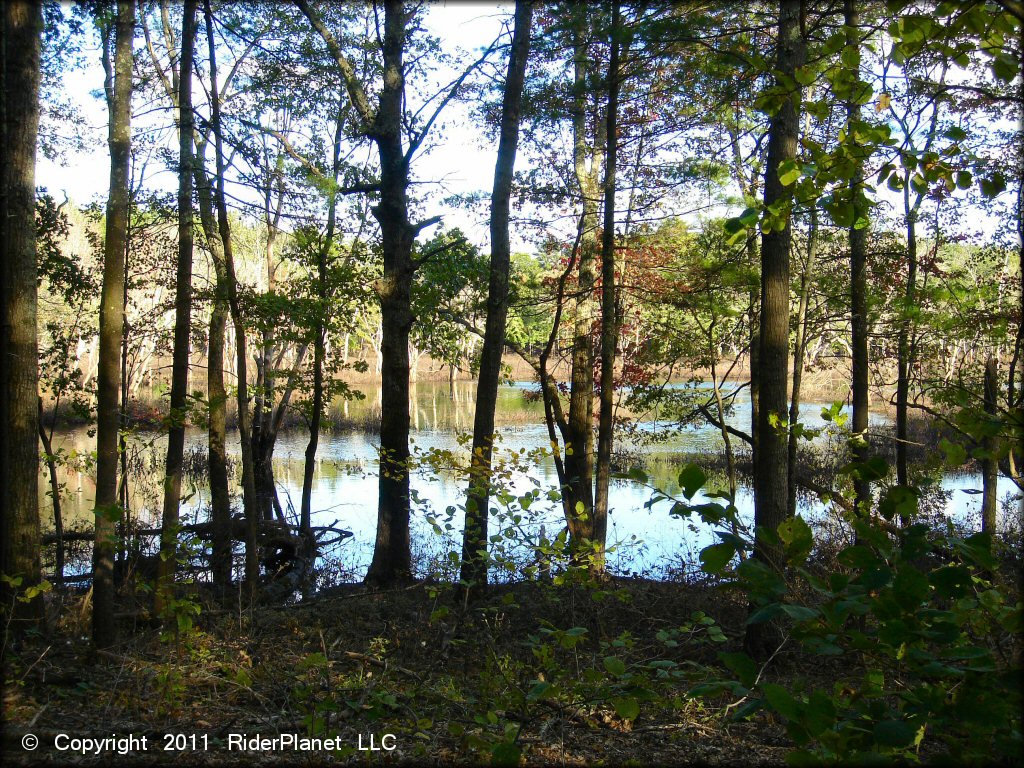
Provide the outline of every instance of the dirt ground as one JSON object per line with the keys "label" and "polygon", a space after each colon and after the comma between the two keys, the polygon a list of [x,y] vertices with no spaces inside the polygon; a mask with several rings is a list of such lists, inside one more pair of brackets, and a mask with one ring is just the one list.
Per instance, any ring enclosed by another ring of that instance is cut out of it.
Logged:
{"label": "dirt ground", "polygon": [[[304,604],[248,610],[205,608],[194,627],[176,638],[135,617],[122,618],[123,644],[99,655],[88,650],[86,606],[72,604],[63,623],[49,636],[32,639],[12,651],[5,675],[3,756],[5,765],[266,764],[490,764],[494,743],[514,739],[526,765],[782,764],[788,747],[783,728],[769,716],[734,723],[722,716],[722,708],[685,697],[685,690],[705,678],[718,650],[735,648],[745,609],[714,588],[624,579],[599,590],[528,582],[499,586],[471,608],[459,603],[453,591],[430,584],[379,593],[350,585]],[[657,686],[656,699],[643,701],[635,718],[623,719],[600,693],[586,701],[587,680],[602,679],[601,658],[613,652],[631,668],[654,657],[674,660],[687,674]],[[729,640],[713,643],[698,638],[671,648],[657,640],[658,633],[692,620],[695,610],[713,616]],[[563,695],[526,703],[522,694],[544,677],[544,669],[558,669]],[[334,738],[331,750],[292,748],[280,736]],[[568,649],[545,640],[573,627],[587,630],[582,641]],[[545,652],[557,657],[554,667],[541,662]],[[259,736],[276,742],[238,742]]]}

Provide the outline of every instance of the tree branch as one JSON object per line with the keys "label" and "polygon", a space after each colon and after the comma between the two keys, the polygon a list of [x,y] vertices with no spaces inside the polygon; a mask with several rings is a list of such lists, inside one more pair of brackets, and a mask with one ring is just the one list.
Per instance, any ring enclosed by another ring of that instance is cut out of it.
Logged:
{"label": "tree branch", "polygon": [[297,6],[310,22],[314,29],[323,40],[338,67],[341,74],[351,101],[364,124],[364,133],[371,136],[375,120],[375,114],[370,104],[362,84],[356,76],[354,67],[351,61],[345,57],[338,42],[306,0],[295,0]]}

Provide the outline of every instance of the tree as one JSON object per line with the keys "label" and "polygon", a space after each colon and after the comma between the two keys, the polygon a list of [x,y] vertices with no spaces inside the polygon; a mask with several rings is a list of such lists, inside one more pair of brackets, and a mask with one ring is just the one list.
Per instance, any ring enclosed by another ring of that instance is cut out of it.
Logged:
{"label": "tree", "polygon": [[178,231],[178,258],[176,280],[173,362],[163,508],[159,578],[155,596],[155,606],[158,613],[168,599],[177,561],[177,536],[187,404],[192,299],[193,221],[193,142],[192,83],[197,4],[196,0],[186,0],[183,9],[181,28],[181,55],[178,80],[179,146]]}
{"label": "tree", "polygon": [[[864,180],[865,151],[860,142],[861,124],[860,104],[863,97],[858,68],[853,68],[846,105],[847,118],[846,133],[850,143],[849,153],[852,166],[848,189],[849,203],[852,207],[852,220],[849,227],[852,376],[851,398],[852,402],[851,426],[854,460],[863,464],[868,458],[869,380],[867,282],[867,240],[868,214],[863,190]],[[844,20],[848,58],[858,64],[860,60],[859,17],[856,0],[844,0]],[[870,483],[862,473],[857,473],[854,480],[855,504],[860,514],[869,514],[871,509]]]}
{"label": "tree", "polygon": [[[801,26],[802,9],[799,0],[780,0],[777,29],[775,77],[780,101],[771,119],[764,191],[765,218],[762,222],[761,257],[761,309],[759,331],[759,417],[754,485],[756,541],[755,556],[770,568],[781,569],[780,553],[764,534],[775,529],[788,517],[788,441],[783,419],[787,411],[787,370],[789,343],[789,270],[791,227],[789,207],[792,190],[782,182],[783,163],[795,163],[799,133],[799,109],[801,89],[794,77],[797,69],[804,64],[806,45]],[[752,653],[762,657],[775,649],[765,647],[764,624],[748,625],[747,643]]]}
{"label": "tree", "polygon": [[533,8],[529,0],[517,0],[512,41],[503,96],[498,151],[492,192],[490,225],[491,251],[487,308],[476,400],[469,487],[462,550],[461,581],[467,585],[485,585],[487,581],[487,558],[489,501],[495,413],[508,314],[511,249],[509,234],[510,199],[519,133],[519,126],[526,67],[529,51]]}
{"label": "tree", "polygon": [[623,38],[624,34],[619,0],[613,0],[612,18],[609,33],[610,51],[607,76],[606,135],[607,142],[604,185],[601,275],[600,391],[595,500],[593,514],[594,571],[603,571],[608,518],[608,497],[611,474],[614,421],[615,367],[619,330],[619,304],[616,270],[615,206],[619,129],[619,95],[621,83],[620,59],[629,49]]}
{"label": "tree", "polygon": [[[210,0],[204,0],[204,5],[210,74],[211,129],[214,137],[216,187],[211,191],[216,206],[219,237],[223,255],[224,292],[235,332],[238,417],[242,459],[243,504],[246,520],[246,546],[245,579],[250,590],[255,588],[259,575],[259,565],[257,547],[258,505],[256,496],[255,473],[252,449],[247,374],[247,353],[246,332],[238,295],[238,284],[235,272],[232,240],[225,193],[225,159],[220,97],[217,80],[217,65],[213,18]],[[222,290],[218,273],[218,291]]]}
{"label": "tree", "polygon": [[[0,576],[22,579],[22,587],[34,586],[40,579],[38,492],[38,432],[39,428],[35,206],[35,162],[39,115],[40,60],[42,21],[42,3],[21,1],[6,3],[0,16],[2,49],[0,137],[0,250],[2,261],[0,287],[0,473]],[[0,587],[2,606],[12,605],[12,585],[5,581]],[[38,614],[38,601],[25,612],[26,619]]]}
{"label": "tree", "polygon": [[[106,77],[104,87],[108,109],[108,144],[110,156],[110,184],[106,213],[100,322],[99,368],[97,386],[97,449],[92,636],[94,644],[101,649],[110,646],[116,639],[113,571],[115,547],[115,522],[119,515],[117,495],[118,436],[120,425],[119,393],[121,381],[121,351],[124,333],[125,261],[129,200],[129,170],[131,138],[132,52],[135,22],[135,3],[131,0],[120,0],[117,4],[115,22],[99,17],[103,48],[103,60]],[[113,29],[113,67],[110,60],[111,25]]]}
{"label": "tree", "polygon": [[409,337],[414,318],[411,309],[412,281],[419,262],[432,256],[429,252],[413,260],[413,245],[420,231],[438,222],[439,217],[413,222],[408,192],[411,162],[440,114],[455,95],[472,68],[465,70],[443,95],[439,93],[435,109],[413,129],[406,131],[406,72],[405,53],[412,15],[398,0],[384,1],[383,30],[378,25],[381,83],[374,105],[354,66],[320,16],[306,0],[296,0],[299,7],[327,47],[356,114],[358,132],[376,146],[379,163],[379,179],[376,183],[356,185],[351,191],[377,192],[379,200],[371,211],[380,227],[383,274],[375,287],[380,301],[382,333],[381,358],[382,395],[377,530],[373,558],[366,577],[367,583],[392,584],[411,578],[409,471]]}
{"label": "tree", "polygon": [[[229,314],[226,261],[215,209],[213,180],[206,168],[206,152],[210,144],[212,119],[200,120],[198,126],[193,118],[193,135],[194,151],[192,155],[193,182],[199,209],[199,219],[204,243],[210,255],[215,275],[207,338],[207,367],[208,437],[207,441],[211,499],[212,547],[211,569],[215,587],[222,594],[230,587],[232,572],[231,517],[226,436],[226,416],[227,394],[224,381],[224,364],[226,327]],[[167,44],[167,65],[162,64],[150,35],[146,17],[142,16],[142,26],[151,62],[157,73],[157,78],[173,109],[179,110],[180,56],[174,45],[174,35],[166,5],[162,5],[160,17],[162,36]],[[224,97],[226,83],[221,85],[220,97]],[[182,121],[177,119],[177,128],[181,129]]]}

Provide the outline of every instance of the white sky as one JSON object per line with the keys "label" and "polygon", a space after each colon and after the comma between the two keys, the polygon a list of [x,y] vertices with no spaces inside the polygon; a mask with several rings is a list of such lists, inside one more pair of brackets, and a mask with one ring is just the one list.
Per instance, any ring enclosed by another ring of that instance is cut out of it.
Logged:
{"label": "white sky", "polygon": [[[491,191],[497,144],[483,135],[470,119],[468,104],[451,103],[434,131],[434,135],[444,135],[444,141],[429,154],[420,154],[413,163],[413,179],[419,182],[441,182],[429,187],[417,186],[417,196],[427,201],[424,216],[444,215],[443,227],[461,227],[479,246],[487,247],[486,205],[474,215],[463,209],[449,209],[441,200],[450,194]],[[79,204],[106,200],[110,162],[106,144],[106,107],[101,95],[103,75],[94,34],[86,42],[94,48],[86,52],[87,68],[67,72],[66,91],[78,106],[88,125],[83,132],[90,150],[69,155],[67,166],[49,160],[39,154],[37,167],[37,185],[45,187],[60,200],[64,195]],[[457,2],[453,0],[440,0],[429,7],[426,28],[440,39],[445,50],[458,56],[459,62],[468,65],[493,41],[510,18],[513,7],[510,2]],[[147,188],[173,192],[177,186],[176,176],[154,159],[146,166]],[[992,232],[1000,224],[988,212],[973,210],[964,223]],[[512,230],[513,249],[531,251],[525,233]],[[133,117],[133,130],[138,133],[154,122],[141,113]],[[900,208],[900,200],[883,187],[878,190],[878,198]],[[441,83],[455,78],[455,73],[443,72],[436,75]],[[166,114],[156,119],[166,124]],[[176,147],[176,141],[167,136],[171,146]],[[437,230],[429,230],[423,234],[428,236]],[[517,167],[523,168],[522,155]]]}
{"label": "white sky", "polygon": [[[86,43],[94,49],[86,52],[87,67],[67,72],[64,89],[78,107],[88,126],[83,133],[89,150],[69,154],[66,165],[47,159],[40,152],[37,162],[37,186],[45,187],[59,200],[66,196],[79,205],[106,199],[109,180],[109,156],[106,145],[107,113],[102,94],[103,76],[94,34]],[[414,178],[419,181],[440,181],[435,197],[439,199],[452,194],[491,190],[497,148],[471,124],[466,104],[452,103],[435,129],[445,127],[446,142],[428,154],[418,156],[413,165]],[[465,54],[458,57],[467,64],[476,59],[500,32],[512,11],[512,4],[495,2],[448,2],[442,0],[430,7],[426,21],[427,30],[440,38],[446,52]],[[464,211],[429,206],[424,215],[443,214],[445,227],[459,226],[482,246],[488,237],[486,223]],[[177,177],[156,161],[151,161],[146,170],[148,188],[169,191],[176,190]],[[133,115],[133,132],[143,131],[148,123],[145,115]],[[513,241],[514,247],[524,248],[526,244]]]}

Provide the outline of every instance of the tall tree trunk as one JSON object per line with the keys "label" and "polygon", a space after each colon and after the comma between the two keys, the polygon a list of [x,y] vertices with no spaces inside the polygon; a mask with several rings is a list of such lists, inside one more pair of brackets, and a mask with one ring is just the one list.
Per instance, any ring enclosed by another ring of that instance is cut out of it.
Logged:
{"label": "tall tree trunk", "polygon": [[126,239],[129,201],[129,178],[132,76],[132,49],[135,21],[135,3],[131,0],[121,0],[117,5],[117,18],[115,23],[113,77],[107,67],[106,90],[109,116],[108,143],[110,158],[110,184],[106,213],[103,280],[100,313],[100,337],[97,404],[97,450],[92,635],[94,644],[100,648],[109,647],[115,640],[113,564],[115,551],[115,521],[118,516],[117,487],[118,439],[120,422],[119,395],[121,372],[120,359],[124,325]]}
{"label": "tall tree trunk", "polygon": [[154,607],[158,615],[170,597],[177,563],[177,535],[186,421],[191,319],[193,243],[193,145],[192,82],[197,5],[196,0],[186,0],[183,7],[180,70],[178,84],[179,185],[178,192],[178,259],[176,279],[175,316],[168,438],[162,519],[160,555]]}
{"label": "tall tree trunk", "polygon": [[[276,442],[276,432],[272,427],[275,414],[275,383],[279,372],[274,364],[275,340],[272,328],[268,325],[262,332],[262,348],[257,359],[257,377],[254,389],[251,439],[254,464],[254,476],[259,507],[259,517],[264,520],[272,520],[276,510],[280,520],[285,519],[278,500],[273,470],[273,454]],[[276,243],[281,232],[280,225],[285,196],[283,180],[284,158],[280,153],[275,162],[274,170],[269,174],[264,192],[264,216],[267,229],[267,239],[265,249],[265,265],[267,277],[267,294],[273,293],[276,289],[274,256]],[[274,203],[274,191],[278,194]]]}
{"label": "tall tree trunk", "polygon": [[[787,368],[789,357],[789,256],[791,238],[790,218],[788,212],[780,228],[778,221],[761,239],[761,308],[759,342],[759,413],[754,491],[755,509],[755,556],[773,569],[782,569],[781,552],[758,532],[773,531],[788,517],[788,441],[786,432],[773,423],[784,418],[787,408]],[[796,85],[771,119],[764,196],[765,209],[790,200],[792,188],[781,184],[779,169],[780,163],[796,160],[799,134],[800,87]],[[792,85],[796,68],[804,63],[806,46],[801,29],[801,0],[780,0],[776,56],[777,84],[783,88],[783,78]],[[746,636],[748,649],[759,658],[771,652],[774,638],[767,624],[750,624]]]}
{"label": "tall tree trunk", "polygon": [[[913,365],[912,352],[913,351],[911,309],[916,301],[916,290],[918,263],[916,228],[917,209],[906,204],[907,258],[908,269],[897,343],[896,437],[896,461],[897,481],[899,485],[905,486],[909,483],[907,451],[909,438],[908,421],[908,411],[910,380]],[[909,182],[904,191],[906,202],[909,195]]]}
{"label": "tall tree trunk", "polygon": [[[495,414],[509,300],[508,295],[511,249],[509,234],[510,199],[517,148],[526,65],[529,53],[533,5],[527,0],[516,0],[514,30],[503,97],[499,144],[491,200],[490,234],[491,246],[487,312],[475,406],[473,443],[462,550],[461,580],[467,587],[484,586],[487,582],[488,517]],[[454,365],[452,365],[450,387],[454,398]]]}
{"label": "tall tree trunk", "polygon": [[231,515],[226,444],[226,410],[227,396],[224,381],[224,359],[226,324],[229,311],[227,297],[227,276],[222,243],[215,219],[211,179],[205,170],[203,161],[206,142],[197,143],[195,161],[195,181],[201,224],[214,267],[215,281],[211,314],[209,322],[207,357],[207,394],[209,406],[208,441],[208,465],[210,477],[212,544],[211,570],[215,588],[222,596],[230,589],[232,573]]}
{"label": "tall tree trunk", "polygon": [[[52,447],[52,438],[53,428],[48,434],[42,421],[43,407],[43,399],[39,396],[38,401],[39,423],[39,438],[42,445],[44,458],[48,472],[56,541],[54,579],[57,586],[61,587],[64,583],[65,557],[65,549],[64,532],[59,479],[56,459]],[[56,402],[53,410],[56,412]]]}
{"label": "tall tree trunk", "polygon": [[411,578],[409,471],[409,378],[410,372],[409,335],[413,319],[411,308],[411,285],[415,267],[412,261],[412,248],[417,230],[410,224],[408,201],[409,166],[402,145],[402,121],[404,90],[405,11],[400,0],[386,0],[383,39],[384,86],[380,93],[374,128],[381,169],[379,203],[371,210],[382,230],[383,276],[378,284],[382,321],[382,400],[377,530],[373,558],[366,577],[367,583],[394,584]]}
{"label": "tall tree trunk", "polygon": [[[215,272],[214,290],[208,335],[207,361],[208,433],[208,466],[210,479],[212,540],[211,570],[215,588],[222,596],[230,587],[231,579],[230,496],[228,482],[226,446],[226,394],[224,384],[224,352],[226,321],[228,313],[226,279],[223,251],[214,211],[212,183],[205,167],[205,160],[209,131],[197,132],[192,117],[192,137],[195,147],[192,157],[193,184],[199,205],[200,224]],[[180,92],[173,79],[161,78],[166,93],[175,109],[180,109]],[[162,6],[161,17],[165,38],[170,40],[173,36],[169,14],[165,14]],[[146,39],[155,68],[160,69],[162,65]],[[170,68],[174,72],[173,47],[169,42]],[[143,16],[143,31],[147,32]]]}
{"label": "tall tree trunk", "polygon": [[[868,212],[863,192],[864,180],[864,150],[857,139],[857,125],[861,119],[861,110],[855,92],[847,102],[847,134],[851,143],[850,152],[857,167],[849,183],[849,202],[853,209],[853,220],[849,232],[851,288],[852,405],[851,426],[854,462],[864,463],[869,457],[868,433],[869,413],[869,366],[867,296],[867,222]],[[859,20],[856,0],[844,0],[844,16],[847,49],[855,51],[859,62]],[[855,473],[854,478],[855,505],[859,514],[870,515],[872,503],[870,482]]]}
{"label": "tall tree trunk", "polygon": [[[983,486],[982,515],[982,531],[994,535],[997,531],[997,498],[998,462],[994,454],[997,448],[995,437],[986,437],[982,443],[987,456],[981,461]],[[984,372],[984,410],[988,417],[994,421],[998,416],[998,365],[995,356],[990,354],[986,361]]]}
{"label": "tall tree trunk", "polygon": [[250,437],[250,420],[247,385],[247,356],[246,331],[240,309],[226,201],[223,139],[217,78],[217,69],[212,14],[210,0],[204,0],[204,8],[209,56],[210,78],[211,125],[215,142],[216,174],[216,187],[214,191],[220,238],[223,250],[228,305],[235,332],[238,418],[242,464],[243,503],[246,520],[246,547],[245,578],[251,591],[255,587],[259,576],[259,558],[257,548],[258,506],[255,489],[254,467]]}
{"label": "tall tree trunk", "polygon": [[[603,136],[592,142],[587,132],[588,72],[591,65],[590,51],[587,43],[590,33],[588,19],[591,9],[582,4],[572,11],[578,16],[574,28],[574,83],[572,99],[573,151],[574,170],[582,198],[581,235],[571,362],[569,414],[565,432],[566,448],[564,461],[567,485],[563,490],[563,501],[570,533],[570,544],[575,554],[585,554],[586,542],[593,538],[594,448],[593,442],[594,348],[592,335],[594,318],[595,257],[597,249],[598,208],[600,168],[603,164]],[[604,125],[598,119],[599,133],[604,133]]]}
{"label": "tall tree trunk", "polygon": [[311,529],[311,496],[319,438],[325,405],[324,369],[326,354],[326,325],[330,292],[329,285],[328,262],[335,238],[337,195],[337,182],[341,164],[341,145],[345,120],[343,104],[339,103],[332,153],[332,183],[328,192],[328,217],[324,240],[317,254],[317,295],[320,299],[317,307],[316,324],[314,330],[313,397],[309,439],[306,447],[300,508],[300,530],[306,550],[303,554],[306,570],[303,580],[303,590],[309,590],[309,567],[315,556],[315,543]]}
{"label": "tall tree trunk", "polygon": [[[790,425],[798,424],[800,416],[802,378],[807,339],[807,318],[810,289],[810,280],[816,266],[818,230],[817,209],[811,207],[806,259],[800,277],[799,301],[792,359],[792,383],[789,416]],[[788,438],[788,514],[792,516],[796,511],[796,494],[797,480],[796,476],[798,441],[796,430],[791,429]]]}
{"label": "tall tree trunk", "polygon": [[595,499],[592,524],[593,558],[590,569],[594,572],[603,572],[608,520],[608,505],[614,432],[614,377],[619,328],[618,319],[618,294],[616,278],[615,229],[615,204],[618,145],[618,114],[621,79],[620,56],[625,47],[620,39],[623,33],[619,0],[613,0],[610,51],[607,79],[606,150],[604,189],[604,215],[602,239],[601,366]]}
{"label": "tall tree trunk", "polygon": [[[0,575],[21,576],[23,588],[38,583],[40,576],[40,534],[38,500],[38,447],[39,423],[35,209],[35,161],[38,126],[42,16],[41,3],[20,1],[6,3],[0,16],[2,53],[0,83],[2,147],[0,154],[0,250],[2,261],[0,280],[0,305],[2,328],[0,332],[0,545]],[[32,621],[41,616],[41,602],[36,600],[20,609],[20,618]],[[2,605],[11,606],[13,596],[7,585],[0,585]]]}

